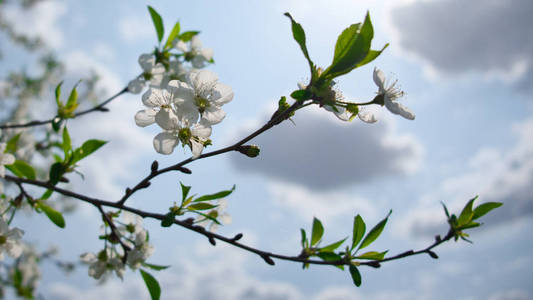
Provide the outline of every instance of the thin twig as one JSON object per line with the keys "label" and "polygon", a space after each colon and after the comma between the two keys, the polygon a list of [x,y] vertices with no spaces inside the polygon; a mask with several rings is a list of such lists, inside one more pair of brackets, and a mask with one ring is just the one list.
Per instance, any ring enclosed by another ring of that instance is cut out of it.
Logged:
{"label": "thin twig", "polygon": [[[128,87],[126,87],[116,94],[112,96],[96,106],[86,110],[75,113],[72,118],[75,118],[91,112],[97,111],[104,112],[108,110],[104,107],[116,98],[128,91]],[[43,121],[36,120],[25,123],[19,124],[4,124],[0,125],[0,129],[17,128],[21,128],[37,126],[48,124],[52,123],[56,117],[48,120],[41,120]]]}

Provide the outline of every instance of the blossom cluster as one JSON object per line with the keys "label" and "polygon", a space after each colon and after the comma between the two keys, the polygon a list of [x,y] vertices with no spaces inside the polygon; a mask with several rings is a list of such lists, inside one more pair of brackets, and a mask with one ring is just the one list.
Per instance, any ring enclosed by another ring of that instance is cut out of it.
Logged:
{"label": "blossom cluster", "polygon": [[153,146],[158,153],[169,155],[180,142],[183,147],[188,146],[191,150],[194,158],[198,157],[206,146],[211,143],[210,137],[213,125],[220,123],[225,118],[225,113],[221,107],[233,99],[233,92],[231,87],[219,82],[216,74],[207,70],[199,70],[212,61],[212,49],[202,48],[199,37],[195,36],[187,43],[178,39],[174,44],[174,48],[181,53],[174,55],[162,54],[157,52],[153,54],[144,54],[139,57],[139,63],[144,71],[142,75],[130,82],[127,89],[133,93],[140,93],[147,82],[149,88],[142,96],[142,101],[146,108],[137,112],[134,119],[138,126],[143,127],[156,123],[163,130],[153,139]]}
{"label": "blossom cluster", "polygon": [[[373,101],[366,103],[354,103],[346,101],[342,93],[338,89],[334,88],[335,83],[333,80],[330,86],[320,92],[320,96],[322,100],[321,104],[324,109],[335,114],[337,118],[343,121],[350,121],[357,117],[362,121],[368,123],[376,123],[377,119],[374,114],[364,109],[363,105],[374,104],[378,104],[387,108],[391,113],[399,115],[409,120],[414,120],[415,116],[409,109],[396,100],[404,96],[404,92],[397,86],[397,80],[393,81],[387,80],[383,72],[376,67],[373,72],[373,79],[378,88],[377,94]],[[306,84],[298,83],[299,90],[303,90],[307,88]]]}
{"label": "blossom cluster", "polygon": [[[116,237],[114,234],[106,235],[107,239],[112,241],[111,245],[106,244],[105,248],[96,254],[88,252],[80,256],[82,262],[89,265],[88,275],[96,279],[106,279],[105,275],[109,274],[109,272],[113,272],[122,279],[125,271],[125,267],[127,266],[134,270],[138,269],[154,252],[154,248],[149,242],[148,232],[143,226],[142,217],[128,212],[123,212],[123,218],[120,225],[117,229],[120,236]],[[117,243],[116,238],[120,239],[129,249],[126,253],[121,253],[116,249],[115,244]],[[126,255],[126,259],[124,261],[124,255]]]}

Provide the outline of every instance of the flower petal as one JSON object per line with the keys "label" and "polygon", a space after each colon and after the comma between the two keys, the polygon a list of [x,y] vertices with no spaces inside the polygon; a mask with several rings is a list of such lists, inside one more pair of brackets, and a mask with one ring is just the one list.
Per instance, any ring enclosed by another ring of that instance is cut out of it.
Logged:
{"label": "flower petal", "polygon": [[380,69],[376,68],[374,68],[373,77],[373,79],[376,85],[379,87],[380,91],[384,90],[385,79],[385,75],[384,74]]}
{"label": "flower petal", "polygon": [[1,165],[9,165],[14,163],[15,162],[15,158],[12,154],[8,153],[4,153],[2,154],[4,155],[0,154],[1,157],[0,162]]}
{"label": "flower petal", "polygon": [[133,94],[139,94],[142,90],[144,87],[145,83],[144,79],[139,77],[133,80],[131,80],[128,84],[128,91]]}
{"label": "flower petal", "polygon": [[212,129],[210,126],[201,122],[201,123],[196,124],[191,127],[191,134],[194,136],[199,137],[205,139],[209,138],[210,134],[211,136]]}
{"label": "flower petal", "polygon": [[179,139],[175,136],[172,134],[168,132],[162,132],[160,133],[154,137],[153,144],[155,150],[159,153],[167,155],[171,154],[176,146],[179,144]]}
{"label": "flower petal", "polygon": [[177,128],[178,128],[179,119],[178,118],[172,110],[168,108],[162,108],[155,116],[155,121],[162,129],[167,130],[173,130]]}
{"label": "flower petal", "polygon": [[415,119],[415,115],[406,107],[395,101],[391,101],[388,97],[385,97],[385,105],[388,110],[394,114],[396,114],[400,115],[405,118],[410,120],[414,120]]}
{"label": "flower petal", "polygon": [[213,125],[220,123],[224,118],[226,114],[221,108],[215,105],[211,105],[210,107],[206,108],[202,114],[202,117],[208,124]]}
{"label": "flower petal", "polygon": [[173,80],[168,83],[168,87],[167,87],[172,96],[172,98],[175,104],[181,104],[185,102],[189,102],[194,103],[194,91],[192,87],[188,84],[184,82],[177,80]]}
{"label": "flower petal", "polygon": [[156,59],[155,58],[152,54],[141,54],[138,60],[140,65],[145,72],[151,72],[152,69],[155,64]]}
{"label": "flower petal", "polygon": [[164,105],[169,105],[170,103],[170,94],[168,91],[157,88],[150,88],[143,94],[142,99],[143,104],[149,107],[160,107]]}
{"label": "flower petal", "polygon": [[229,102],[233,99],[234,94],[231,87],[225,84],[221,83],[218,83],[214,86],[213,91],[213,98],[212,102],[220,106]]}
{"label": "flower petal", "polygon": [[135,121],[136,125],[141,127],[145,127],[154,123],[155,121],[155,116],[157,112],[156,110],[150,108],[148,109],[142,110],[137,112],[135,116]]}
{"label": "flower petal", "polygon": [[192,72],[190,73],[196,73],[195,75],[191,74],[191,82],[193,87],[197,92],[203,89],[207,86],[213,86],[217,83],[218,77],[215,73],[208,70],[200,70],[202,71]]}
{"label": "flower petal", "polygon": [[198,158],[203,150],[203,143],[200,142],[195,140],[196,139],[191,139],[191,150],[193,155],[193,159],[194,159]]}
{"label": "flower petal", "polygon": [[377,122],[375,115],[369,112],[364,111],[360,111],[358,114],[359,119],[364,122],[369,123],[373,123]]}

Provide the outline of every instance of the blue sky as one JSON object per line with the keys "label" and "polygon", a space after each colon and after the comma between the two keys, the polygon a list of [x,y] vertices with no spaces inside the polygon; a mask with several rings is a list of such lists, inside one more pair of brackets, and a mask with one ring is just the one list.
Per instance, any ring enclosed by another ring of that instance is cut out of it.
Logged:
{"label": "blue sky", "polygon": [[[227,235],[244,232],[243,241],[263,249],[290,254],[299,253],[299,228],[310,228],[313,215],[321,219],[326,227],[326,243],[349,235],[353,216],[359,212],[370,224],[378,221],[392,208],[394,212],[387,229],[375,245],[377,250],[389,249],[392,254],[430,244],[435,233],[445,234],[445,221],[439,201],[444,201],[455,211],[477,193],[482,201],[500,201],[506,204],[486,219],[485,227],[472,231],[473,244],[449,243],[438,248],[439,261],[420,256],[386,264],[379,270],[362,269],[363,287],[354,288],[347,272],[317,266],[303,272],[298,264],[278,262],[276,267],[267,266],[259,257],[220,244],[214,248],[203,238],[176,228],[162,230],[155,222],[146,221],[156,251],[151,261],[174,266],[159,274],[164,299],[531,299],[533,290],[528,279],[532,277],[532,226],[533,132],[532,102],[533,42],[530,32],[532,6],[529,1],[343,1],[243,1],[206,1],[174,2],[46,1],[24,15],[8,5],[4,12],[7,19],[15,22],[21,31],[40,34],[67,64],[71,81],[94,68],[101,76],[101,86],[110,95],[120,90],[141,71],[136,58],[151,50],[157,40],[145,5],[151,5],[162,14],[167,31],[178,18],[184,30],[200,30],[202,43],[214,50],[215,65],[208,67],[236,92],[233,101],[223,107],[228,114],[222,123],[213,127],[214,148],[222,147],[254,130],[269,116],[280,96],[286,96],[308,77],[308,67],[290,32],[289,20],[282,13],[289,11],[306,31],[310,55],[318,65],[329,65],[337,35],[350,24],[362,21],[369,9],[375,29],[374,49],[390,42],[389,48],[375,61],[340,79],[337,86],[348,99],[368,100],[376,94],[371,72],[377,67],[398,80],[406,95],[401,101],[417,114],[412,122],[377,108],[378,122],[372,125],[360,122],[342,123],[329,113],[315,108],[297,113],[294,125],[287,122],[253,141],[263,149],[259,159],[247,159],[235,153],[192,163],[193,175],[167,174],[153,181],[151,189],[137,193],[130,204],[162,213],[179,197],[178,180],[193,186],[193,192],[212,192],[238,185],[235,193],[228,198],[233,223],[220,230]],[[137,127],[132,118],[143,107],[139,95],[125,95],[110,105],[110,113],[79,118],[68,125],[75,142],[94,137],[111,141],[82,168],[87,180],[73,182],[76,190],[107,199],[117,199],[125,187],[135,183],[146,174],[154,158],[164,167],[189,156],[180,150],[167,157],[155,153],[150,143],[157,130]],[[79,204],[80,211],[67,217],[67,229],[60,232],[39,216],[22,221],[28,239],[45,247],[58,241],[62,258],[73,260],[85,251],[96,251],[102,247],[97,239],[101,219],[93,208]],[[114,281],[98,287],[82,268],[67,278],[47,264],[40,290],[47,299],[149,298],[138,274],[128,273],[124,282]],[[22,64],[25,57],[4,52],[3,70]],[[46,107],[35,112],[36,117],[47,111]]]}

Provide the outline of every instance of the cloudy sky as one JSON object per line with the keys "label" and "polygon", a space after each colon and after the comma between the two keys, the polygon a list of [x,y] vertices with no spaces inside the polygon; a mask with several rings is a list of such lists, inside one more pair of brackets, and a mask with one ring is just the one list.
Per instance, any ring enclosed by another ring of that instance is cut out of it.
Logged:
{"label": "cloudy sky", "polygon": [[[250,159],[235,153],[191,163],[192,175],[172,174],[159,177],[150,189],[137,193],[131,203],[148,210],[163,212],[179,197],[178,180],[193,187],[193,193],[212,192],[238,185],[228,201],[233,223],[220,230],[227,235],[244,232],[243,241],[266,250],[291,254],[299,253],[299,228],[310,228],[313,215],[323,220],[327,243],[349,236],[353,215],[360,214],[370,223],[375,223],[393,208],[391,219],[375,249],[396,253],[430,244],[435,234],[445,234],[446,226],[440,200],[456,211],[477,194],[481,201],[500,201],[506,204],[486,219],[484,227],[471,231],[474,244],[450,243],[437,249],[439,261],[422,256],[385,264],[380,270],[362,269],[363,287],[353,287],[348,273],[332,268],[312,267],[304,272],[299,265],[281,262],[275,267],[267,266],[259,257],[220,244],[213,248],[205,239],[175,227],[162,231],[155,222],[147,221],[156,250],[151,262],[173,266],[157,275],[163,287],[163,299],[516,299],[533,299],[532,272],[533,178],[533,38],[531,34],[533,2],[525,0],[355,1],[298,0],[282,1],[243,1],[198,1],[118,2],[98,1],[45,1],[26,13],[8,4],[2,8],[2,17],[14,23],[20,32],[41,35],[65,63],[73,79],[94,70],[101,75],[101,86],[110,95],[121,90],[140,70],[137,57],[153,48],[156,39],[146,7],[148,3],[162,14],[167,29],[179,18],[183,30],[200,30],[203,44],[213,49],[216,64],[209,68],[236,92],[234,100],[225,106],[226,120],[213,128],[214,148],[222,147],[248,134],[267,120],[280,96],[286,96],[308,77],[308,67],[291,35],[289,21],[282,13],[289,11],[306,31],[310,55],[319,66],[329,65],[337,35],[348,25],[362,21],[366,11],[370,11],[375,28],[374,49],[390,42],[390,46],[377,60],[340,79],[337,86],[347,98],[365,101],[376,95],[371,71],[376,66],[398,82],[407,95],[400,100],[417,115],[412,122],[377,108],[378,123],[372,125],[357,121],[342,123],[330,113],[314,108],[299,112],[294,119],[253,140],[261,149],[260,158]],[[167,157],[156,154],[150,143],[157,129],[135,127],[133,115],[142,108],[140,96],[127,95],[110,104],[111,113],[83,117],[70,123],[69,129],[77,141],[95,137],[111,141],[82,168],[87,180],[74,182],[79,191],[111,200],[120,196],[124,188],[143,178],[154,158],[164,167],[189,156],[181,150]],[[50,265],[45,265],[41,293],[48,299],[116,299],[149,298],[138,274],[128,273],[124,281],[112,281],[100,287],[82,269],[67,277]],[[91,207],[80,205],[78,214],[67,217],[67,229],[60,232],[38,217],[23,221],[28,239],[44,247],[58,241],[63,259],[75,260],[80,253],[102,249],[98,239],[100,217]],[[2,71],[25,63],[16,51],[3,52]]]}

